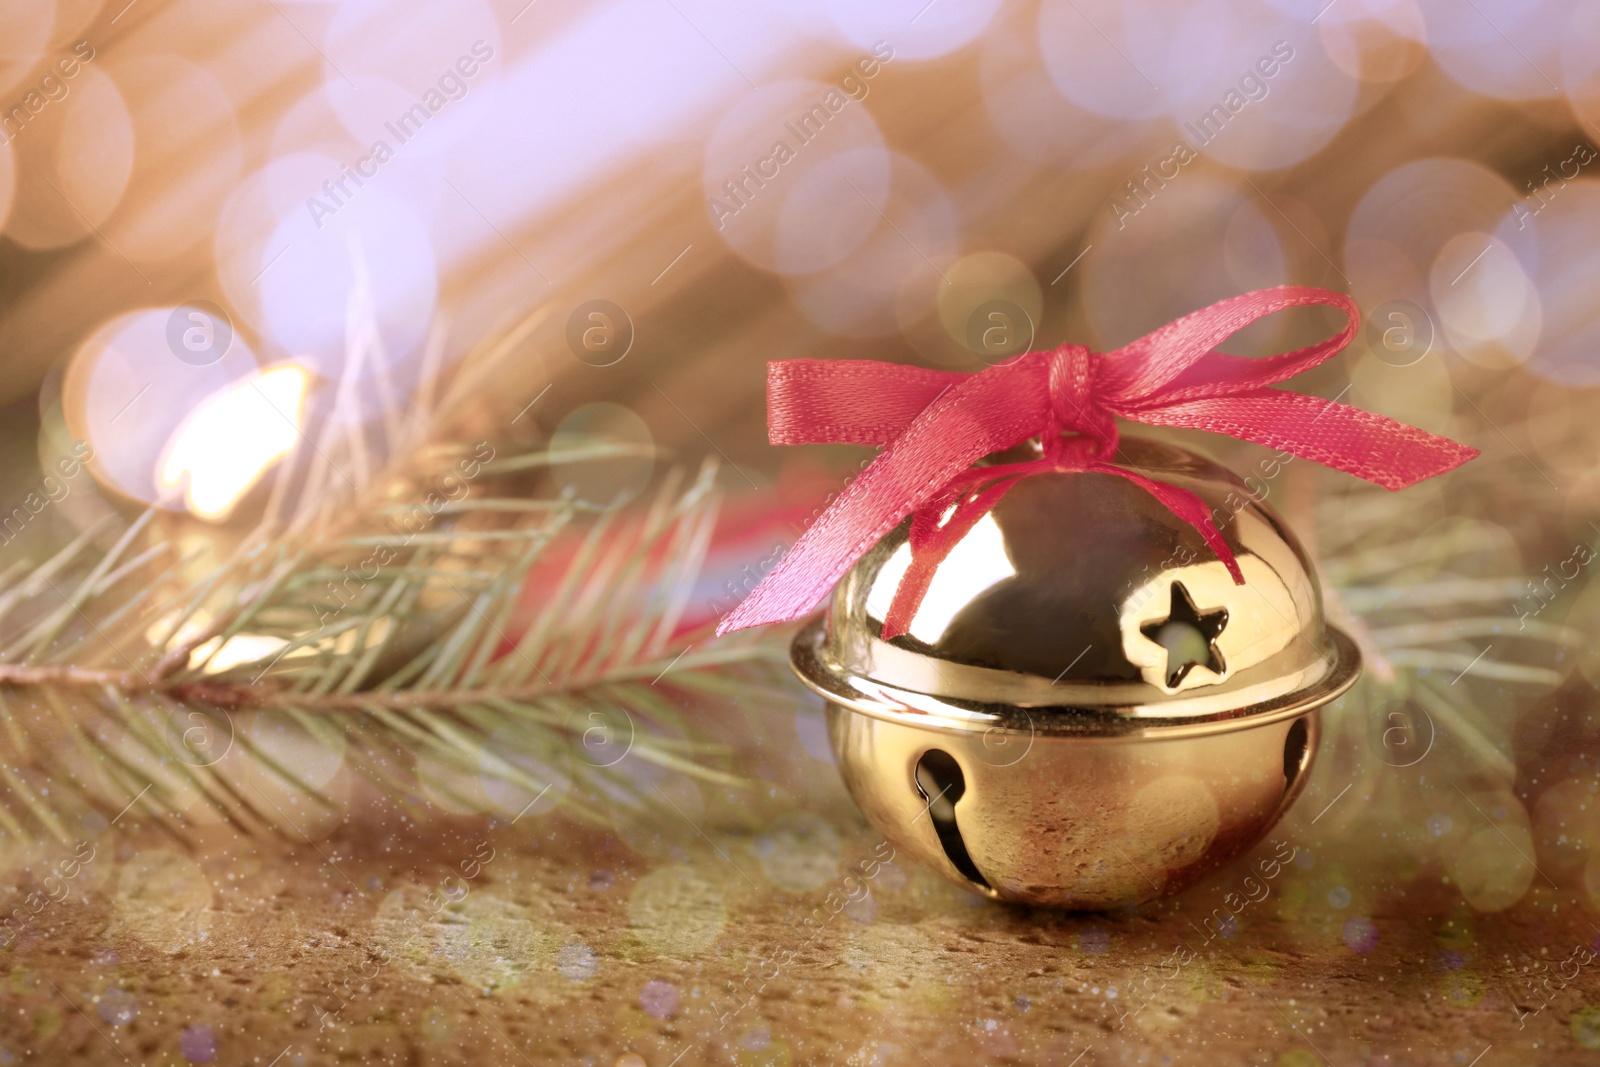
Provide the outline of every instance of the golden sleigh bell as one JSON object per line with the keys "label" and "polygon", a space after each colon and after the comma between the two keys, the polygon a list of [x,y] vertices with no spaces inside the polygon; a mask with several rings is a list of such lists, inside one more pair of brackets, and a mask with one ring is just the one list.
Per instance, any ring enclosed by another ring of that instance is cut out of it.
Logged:
{"label": "golden sleigh bell", "polygon": [[881,640],[883,618],[910,558],[907,522],[869,549],[837,586],[827,612],[797,635],[790,658],[801,680],[828,701],[829,734],[845,783],[867,818],[896,847],[952,880],[995,900],[1078,909],[1111,909],[1177,892],[1261,842],[1302,790],[1319,738],[1318,709],[1354,683],[1361,661],[1353,641],[1324,621],[1319,582],[1303,550],[1281,519],[1226,469],[1188,450],[1128,435],[1121,457],[1149,477],[1190,490],[1209,506],[1247,581],[1238,586],[1198,533],[1135,483],[1096,473],[1036,473],[1021,480],[942,560],[906,634]]}

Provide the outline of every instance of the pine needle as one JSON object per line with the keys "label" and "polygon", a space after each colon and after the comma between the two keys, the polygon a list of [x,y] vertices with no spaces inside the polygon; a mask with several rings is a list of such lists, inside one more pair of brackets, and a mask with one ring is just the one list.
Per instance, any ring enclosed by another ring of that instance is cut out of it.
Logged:
{"label": "pine needle", "polygon": [[[309,504],[276,528],[268,522],[226,559],[202,573],[157,536],[153,508],[126,525],[103,553],[92,549],[104,526],[81,535],[0,592],[0,839],[69,838],[73,822],[93,810],[110,816],[137,794],[179,836],[188,806],[199,803],[244,828],[291,830],[279,793],[328,808],[336,803],[294,757],[253,739],[250,723],[274,713],[296,727],[295,743],[342,755],[342,770],[394,798],[414,798],[418,763],[451,768],[458,780],[427,786],[452,804],[482,806],[482,791],[494,783],[549,800],[577,818],[606,823],[638,802],[626,780],[641,761],[721,785],[738,785],[724,747],[699,738],[674,701],[753,689],[779,691],[783,637],[695,643],[691,655],[667,649],[703,560],[717,504],[709,465],[688,483],[669,473],[646,508],[601,513],[573,498],[521,499],[512,485],[548,464],[545,453],[501,456],[474,481],[471,494],[433,508],[422,491],[452,469],[460,451],[436,449],[436,470],[413,466],[404,477],[354,479],[373,506]],[[628,734],[628,759],[600,766],[588,749],[599,721]],[[531,730],[558,741],[556,758],[541,750],[531,763],[501,743]],[[220,733],[212,749],[191,750],[192,719]],[[523,585],[538,566],[544,600],[533,605]],[[558,543],[564,552],[558,569],[543,562]],[[409,532],[405,517],[425,514],[424,528]],[[46,711],[42,718],[18,715],[20,706]],[[320,444],[337,452],[340,439],[326,435]],[[410,487],[414,504],[395,494]]]}

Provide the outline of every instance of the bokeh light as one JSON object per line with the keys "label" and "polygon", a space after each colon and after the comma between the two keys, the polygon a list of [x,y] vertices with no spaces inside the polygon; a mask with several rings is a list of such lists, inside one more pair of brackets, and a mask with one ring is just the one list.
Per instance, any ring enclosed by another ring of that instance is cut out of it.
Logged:
{"label": "bokeh light", "polygon": [[[447,123],[455,115],[450,106],[479,88],[500,81],[505,57],[498,18],[486,0],[440,0],[421,9],[403,0],[352,0],[341,4],[323,35],[327,82],[352,132],[366,141],[370,113],[361,94],[344,90],[377,83],[395,87],[396,117],[418,101]],[[437,137],[431,117],[425,133],[436,152],[449,143],[449,137]]]}
{"label": "bokeh light", "polygon": [[1323,47],[1331,61],[1347,74],[1364,82],[1385,84],[1398,81],[1418,69],[1427,57],[1425,20],[1415,0],[1342,0],[1338,5],[1326,8],[1315,20]]}
{"label": "bokeh light", "polygon": [[309,376],[304,368],[292,363],[265,369],[202,401],[174,433],[159,463],[158,485],[164,501],[173,490],[181,489],[188,510],[207,520],[224,520],[239,500],[278,461],[292,452],[299,439]]}
{"label": "bokeh light", "polygon": [[813,813],[793,812],[780,817],[755,838],[750,847],[759,861],[763,872],[772,884],[787,893],[798,894],[811,892],[822,888],[837,875],[841,856],[841,846],[838,833],[823,819]]}
{"label": "bokeh light", "polygon": [[[177,55],[155,53],[108,60],[106,66],[123,92],[130,113],[131,137],[136,149],[128,193],[106,225],[107,236],[121,253],[141,262],[167,260],[209,240],[224,201],[239,179],[243,153],[236,115],[221,84],[201,66]],[[170,117],[180,111],[186,121],[175,124]]]}
{"label": "bokeh light", "polygon": [[57,17],[57,3],[52,0],[5,0],[0,5],[0,24],[6,27],[4,38],[0,43],[0,91],[10,95],[35,67],[49,44]]}
{"label": "bokeh light", "polygon": [[956,210],[936,181],[918,163],[898,154],[892,155],[890,195],[884,207],[885,224],[874,227],[866,241],[829,270],[810,275],[785,278],[794,303],[814,324],[831,333],[859,337],[882,336],[894,333],[902,317],[921,318],[932,306],[941,287],[941,268],[952,260],[960,246]]}
{"label": "bokeh light", "polygon": [[1466,231],[1451,238],[1442,246],[1429,271],[1429,289],[1439,322],[1453,351],[1480,365],[1499,368],[1526,360],[1538,343],[1542,321],[1540,297],[1518,259],[1503,241],[1479,231]]}
{"label": "bokeh light", "polygon": [[560,805],[571,787],[571,776],[565,768],[570,746],[566,739],[552,731],[531,723],[500,729],[479,751],[478,764],[482,792],[496,809],[509,818],[534,817],[552,811]]}
{"label": "bokeh light", "polygon": [[[169,339],[176,308],[160,307],[126,313],[105,324],[80,346],[68,368],[62,386],[63,415],[72,438],[90,443],[95,457],[91,469],[98,481],[128,498],[151,504],[169,495],[157,485],[167,449],[181,425],[209,398],[222,394],[258,370],[253,355],[241,339],[234,337],[228,349],[216,361],[197,365],[180,358]],[[211,417],[206,425],[224,433],[228,428]],[[238,447],[257,455],[256,446],[238,440]]]}
{"label": "bokeh light", "polygon": [[1071,168],[1092,166],[1122,156],[1147,136],[1150,127],[1142,121],[1119,121],[1073,103],[1059,90],[1045,64],[1040,37],[1030,25],[1017,25],[1015,20],[997,21],[982,38],[983,97],[988,116],[1010,151],[1023,159]]}
{"label": "bokeh light", "polygon": [[14,199],[16,180],[16,161],[10,138],[0,142],[0,232],[4,229]]}
{"label": "bokeh light", "polygon": [[1427,22],[1429,42],[1436,61],[1449,75],[1474,92],[1510,100],[1528,100],[1554,95],[1561,91],[1554,79],[1558,74],[1561,49],[1567,34],[1568,14],[1578,6],[1567,0],[1475,0],[1467,11],[1448,0],[1416,0]]}
{"label": "bokeh light", "polygon": [[1506,218],[1495,233],[1515,255],[1540,310],[1539,343],[1525,354],[1530,370],[1548,381],[1572,388],[1600,385],[1600,307],[1596,303],[1591,279],[1600,268],[1600,250],[1590,236],[1600,221],[1600,179],[1585,177],[1560,183],[1548,201],[1537,201]]}
{"label": "bokeh light", "polygon": [[[429,326],[437,290],[437,275],[427,225],[408,204],[380,188],[367,188],[350,198],[327,196],[324,189],[281,219],[266,243],[282,258],[259,278],[262,318],[266,331],[280,346],[313,359],[319,371],[333,378],[358,369],[349,365],[361,348],[353,335],[370,322],[383,349],[358,371],[369,377],[387,373],[405,389],[415,378],[398,372],[403,357],[413,353]],[[328,162],[326,174],[336,176],[339,167]]]}
{"label": "bokeh light", "polygon": [[926,0],[824,0],[827,11],[845,37],[864,51],[887,44],[898,59],[927,60],[942,56],[974,40],[1001,6],[1001,0],[979,0],[958,4],[928,4]]}
{"label": "bokeh light", "polygon": [[1291,16],[1280,13],[1263,1],[1254,5],[1234,3],[1228,5],[1240,28],[1231,33],[1215,58],[1219,75],[1208,89],[1175,102],[1170,114],[1193,146],[1227,165],[1254,170],[1278,169],[1299,163],[1323,148],[1344,127],[1355,105],[1360,82],[1330,59],[1303,15]]}
{"label": "bokeh light", "polygon": [[65,93],[32,116],[12,143],[17,165],[13,209],[5,232],[11,239],[28,248],[47,249],[71,244],[89,235],[108,218],[124,196],[133,168],[135,137],[133,121],[120,87],[104,70],[92,65],[80,67],[73,80],[60,82]]}
{"label": "bokeh light", "polygon": [[[1428,158],[1401,165],[1379,179],[1364,193],[1352,212],[1345,235],[1344,266],[1354,296],[1362,307],[1377,307],[1390,300],[1407,299],[1434,313],[1431,284],[1434,265],[1447,244],[1462,233],[1493,234],[1516,196],[1508,180],[1480,164],[1457,158]],[[1470,255],[1453,260],[1458,273],[1472,260]]]}
{"label": "bokeh light", "polygon": [[[1240,291],[1286,281],[1286,256],[1273,222],[1275,211],[1255,198],[1204,174],[1185,175],[1142,199],[1125,198],[1129,216],[1101,215],[1089,235],[1093,249],[1083,264],[1092,268],[1083,278],[1080,298],[1098,341],[1107,348],[1126,343],[1182,315]],[[1240,332],[1245,343],[1278,326],[1270,321]],[[1229,351],[1248,351],[1237,340]]]}
{"label": "bokeh light", "polygon": [[1215,83],[1215,56],[1226,41],[1231,25],[1226,5],[1216,0],[1184,6],[1152,0],[1123,4],[1105,0],[1044,0],[1039,9],[1039,43],[1047,68],[1063,96],[1084,109],[1113,118],[1146,119],[1165,114],[1171,104]]}
{"label": "bokeh light", "polygon": [[550,471],[562,491],[591,506],[608,509],[621,506],[636,497],[648,482],[654,467],[653,440],[648,425],[631,409],[611,402],[583,405],[563,417],[549,441]]}
{"label": "bokeh light", "polygon": [[784,273],[807,273],[834,266],[861,245],[876,226],[890,187],[890,158],[877,126],[867,110],[836,85],[812,81],[786,81],[745,94],[719,121],[708,142],[702,178],[708,210],[719,235],[733,250],[757,265]]}
{"label": "bokeh light", "polygon": [[[945,335],[943,350],[960,352],[960,363],[970,365],[984,356],[968,345],[975,327],[981,340],[982,330],[993,324],[1005,331],[1001,352],[1012,354],[1011,350],[1037,337],[1043,313],[1043,299],[1040,286],[1027,265],[1014,257],[1000,251],[974,251],[952,264],[944,273],[944,283],[938,291],[937,316]],[[991,306],[1001,317],[992,323],[985,313]]]}

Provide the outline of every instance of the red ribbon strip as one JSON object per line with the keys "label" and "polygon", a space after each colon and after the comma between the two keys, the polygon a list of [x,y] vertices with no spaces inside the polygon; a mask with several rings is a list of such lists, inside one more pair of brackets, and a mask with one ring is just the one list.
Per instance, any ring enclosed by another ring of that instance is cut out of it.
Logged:
{"label": "red ribbon strip", "polygon": [[[1395,490],[1450,470],[1478,455],[1477,450],[1361,409],[1270,386],[1316,366],[1345,348],[1360,322],[1356,304],[1343,294],[1308,287],[1284,286],[1235,296],[1187,315],[1115,351],[1098,355],[1076,344],[1026,353],[976,373],[946,372],[872,361],[794,359],[768,364],[769,438],[773,444],[849,443],[885,446],[883,451],[835,501],[746,599],[718,625],[718,634],[808,615],[857,559],[910,514],[912,559],[884,622],[884,640],[906,632],[941,560],[1021,477],[1042,471],[1084,471],[1122,476],[1143,488],[1199,532],[1240,585],[1245,579],[1199,497],[1111,463],[1119,442],[1115,417],[1150,425],[1206,430],[1293,453]],[[1316,304],[1340,309],[1349,321],[1337,336],[1305,348],[1257,360],[1215,352],[1214,346],[1267,314]],[[973,462],[1039,435],[1045,451],[1040,460],[973,468]]]}

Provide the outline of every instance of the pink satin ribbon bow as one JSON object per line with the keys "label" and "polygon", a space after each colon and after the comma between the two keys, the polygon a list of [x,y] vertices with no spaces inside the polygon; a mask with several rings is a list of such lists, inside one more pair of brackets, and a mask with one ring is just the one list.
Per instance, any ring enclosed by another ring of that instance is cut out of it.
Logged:
{"label": "pink satin ribbon bow", "polygon": [[[906,632],[941,560],[1020,478],[1043,471],[1083,471],[1121,476],[1139,485],[1199,532],[1239,585],[1245,581],[1236,560],[1213,523],[1208,507],[1194,494],[1113,464],[1118,438],[1115,417],[1149,425],[1199,429],[1277,448],[1396,490],[1456,467],[1479,454],[1477,450],[1364,410],[1270,386],[1318,365],[1348,345],[1360,316],[1354,301],[1337,292],[1287,285],[1240,295],[1195,311],[1115,351],[1097,355],[1076,344],[1026,353],[976,373],[947,372],[873,361],[793,360],[768,364],[769,438],[773,444],[848,443],[885,446],[883,452],[849,485],[744,601],[718,625],[718,634],[808,615],[856,560],[909,514],[912,558],[884,620],[884,640]],[[1315,305],[1339,308],[1349,321],[1339,335],[1303,349],[1258,359],[1225,355],[1213,347],[1250,323],[1283,309]],[[1037,436],[1044,442],[1042,459],[974,468],[973,462]]]}

